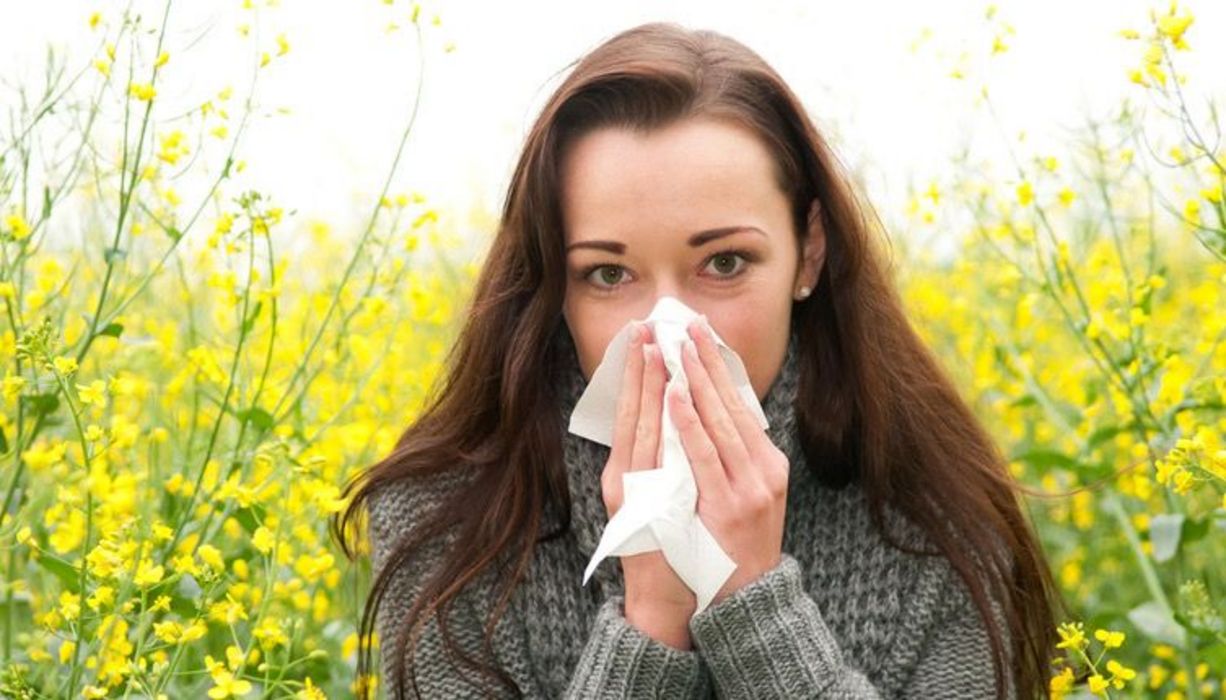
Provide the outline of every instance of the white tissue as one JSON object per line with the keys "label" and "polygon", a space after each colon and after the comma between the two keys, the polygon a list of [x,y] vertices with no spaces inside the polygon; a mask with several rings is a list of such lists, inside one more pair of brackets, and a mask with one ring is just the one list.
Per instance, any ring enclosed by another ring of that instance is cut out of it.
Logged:
{"label": "white tissue", "polygon": [[[623,479],[623,504],[607,525],[584,574],[584,586],[600,561],[609,556],[627,556],[662,549],[663,555],[678,576],[696,595],[697,607],[695,615],[705,610],[737,565],[723,550],[696,513],[697,488],[692,469],[669,410],[665,393],[657,468],[624,472]],[[570,418],[568,431],[611,447],[616,412],[624,371],[625,352],[633,326],[631,321],[612,339]],[[644,322],[654,328],[654,340],[659,346],[670,377],[667,384],[679,383],[688,391],[681,355],[683,342],[688,338],[687,325],[698,314],[675,297],[661,297]],[[765,430],[769,425],[739,356],[713,331],[719,349],[742,400]]]}

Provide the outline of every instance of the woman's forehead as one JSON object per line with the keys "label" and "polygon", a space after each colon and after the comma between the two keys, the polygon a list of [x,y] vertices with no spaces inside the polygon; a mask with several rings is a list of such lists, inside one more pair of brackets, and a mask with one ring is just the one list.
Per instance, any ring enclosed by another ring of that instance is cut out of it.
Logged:
{"label": "woman's forehead", "polygon": [[561,200],[568,242],[590,238],[608,238],[667,230],[684,237],[701,230],[732,226],[770,227],[771,220],[787,210],[787,199],[774,182],[771,155],[752,133],[722,123],[686,122],[643,135],[622,129],[605,129],[589,134],[569,151],[562,171]]}

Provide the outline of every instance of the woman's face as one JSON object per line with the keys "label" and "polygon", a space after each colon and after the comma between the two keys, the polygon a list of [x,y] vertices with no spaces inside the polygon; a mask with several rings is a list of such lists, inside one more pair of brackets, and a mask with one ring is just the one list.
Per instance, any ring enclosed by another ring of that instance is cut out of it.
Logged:
{"label": "woman's face", "polygon": [[646,318],[661,296],[673,296],[708,318],[713,328],[742,359],[757,396],[761,401],[780,369],[790,333],[790,310],[802,285],[815,290],[826,240],[818,222],[807,232],[805,249],[798,250],[787,197],[776,183],[771,154],[751,131],[729,122],[695,118],[677,122],[642,136],[618,127],[589,132],[570,147],[561,164],[561,203],[567,253],[567,280],[563,313],[577,348],[583,376],[589,380],[614,335],[631,320]]}

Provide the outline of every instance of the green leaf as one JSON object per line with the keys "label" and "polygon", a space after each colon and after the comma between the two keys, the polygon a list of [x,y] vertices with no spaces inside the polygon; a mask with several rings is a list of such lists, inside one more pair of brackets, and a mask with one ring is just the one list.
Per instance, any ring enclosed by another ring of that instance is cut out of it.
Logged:
{"label": "green leaf", "polygon": [[258,301],[252,311],[244,322],[242,328],[243,333],[249,333],[253,327],[262,309],[262,301]]}
{"label": "green leaf", "polygon": [[1091,449],[1106,441],[1111,439],[1116,435],[1131,428],[1127,425],[1108,425],[1099,428],[1092,432],[1087,439],[1087,449]]}
{"label": "green leaf", "polygon": [[104,260],[109,265],[114,263],[116,259],[123,259],[126,255],[126,251],[119,248],[108,248],[104,250]]}
{"label": "green leaf", "polygon": [[243,527],[249,534],[254,533],[259,526],[259,522],[263,520],[265,516],[265,507],[256,505],[240,509],[234,512],[233,516]]}
{"label": "green leaf", "polygon": [[56,393],[43,393],[44,394],[21,395],[20,400],[25,404],[26,410],[31,412],[36,416],[54,413],[59,407],[60,403]]}
{"label": "green leaf", "polygon": [[272,428],[274,420],[272,416],[266,410],[256,407],[254,407],[238,413],[238,417],[243,420],[248,421],[261,430],[266,431]]}
{"label": "green leaf", "polygon": [[1209,664],[1210,668],[1226,668],[1226,643],[1217,643],[1210,646],[1199,649],[1198,654],[1201,659]]}
{"label": "green leaf", "polygon": [[1014,455],[1013,460],[1025,462],[1037,468],[1043,468],[1057,466],[1072,470],[1077,470],[1082,466],[1079,461],[1061,452],[1045,449],[1033,449]]}
{"label": "green leaf", "polygon": [[80,572],[66,561],[55,556],[44,552],[39,555],[38,562],[42,567],[60,579],[66,589],[74,593],[79,593]]}
{"label": "green leaf", "polygon": [[1197,519],[1193,518],[1185,519],[1181,535],[1181,541],[1184,543],[1191,543],[1203,538],[1208,533],[1210,526],[1210,522],[1208,518],[1203,518]]}
{"label": "green leaf", "polygon": [[119,338],[123,331],[123,327],[121,323],[111,322],[97,333],[98,336],[109,336]]}
{"label": "green leaf", "polygon": [[1010,402],[1009,406],[1013,408],[1027,407],[1037,405],[1038,401],[1032,394],[1026,393]]}

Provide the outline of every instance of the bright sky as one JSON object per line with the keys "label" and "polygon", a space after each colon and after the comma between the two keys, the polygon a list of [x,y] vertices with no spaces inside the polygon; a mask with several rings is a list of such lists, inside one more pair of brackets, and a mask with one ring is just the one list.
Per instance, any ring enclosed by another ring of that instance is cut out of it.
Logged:
{"label": "bright sky", "polygon": [[[1035,0],[999,2],[996,21],[1013,25],[1008,51],[986,61],[995,33],[985,18],[986,2],[859,0],[720,2],[669,2],[632,0],[604,3],[454,1],[424,4],[423,18],[441,14],[440,26],[427,25],[427,61],[421,110],[393,191],[417,189],[461,216],[475,207],[497,213],[522,139],[565,65],[612,34],[646,20],[669,20],[731,34],[761,54],[792,84],[846,162],[862,172],[870,194],[888,219],[901,213],[909,180],[922,190],[964,144],[987,158],[999,153],[1003,142],[972,99],[985,74],[1011,137],[1025,128],[1031,147],[1050,143],[1058,152],[1063,129],[1081,124],[1088,113],[1101,116],[1125,94],[1135,94],[1125,70],[1139,64],[1142,47],[1117,35],[1125,27],[1144,29],[1148,8],[1167,5],[1143,0]],[[172,5],[159,114],[168,116],[204,101],[227,83],[243,94],[254,47],[276,53],[275,35],[284,31],[292,49],[262,70],[260,91],[264,114],[286,106],[290,112],[259,119],[249,130],[239,156],[248,160],[250,179],[304,219],[356,222],[383,180],[419,79],[408,2],[284,0],[272,8],[260,4],[258,38],[243,39],[235,28],[256,16],[238,1],[191,1]],[[0,105],[6,113],[17,104],[12,81],[41,75],[47,43],[68,48],[72,61],[89,63],[103,36],[85,25],[94,9],[114,23],[123,5],[117,2],[0,0]],[[1183,1],[1198,17],[1186,36],[1194,51],[1179,53],[1194,96],[1226,95],[1226,72],[1208,69],[1226,64],[1226,42],[1216,41],[1226,26],[1226,2]],[[966,81],[948,75],[961,52],[968,52]],[[161,2],[136,2],[149,21],[162,16]],[[384,31],[392,20],[406,28]]]}

